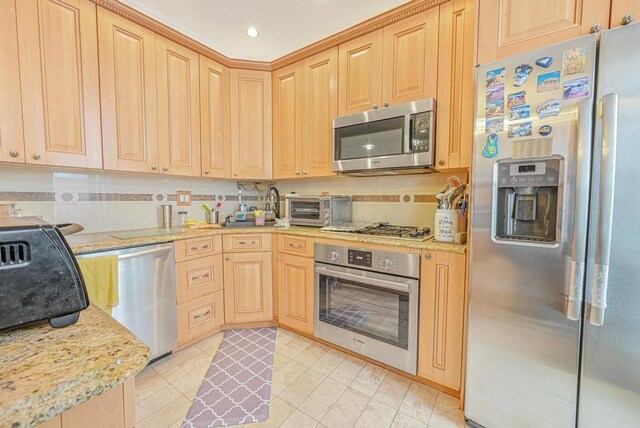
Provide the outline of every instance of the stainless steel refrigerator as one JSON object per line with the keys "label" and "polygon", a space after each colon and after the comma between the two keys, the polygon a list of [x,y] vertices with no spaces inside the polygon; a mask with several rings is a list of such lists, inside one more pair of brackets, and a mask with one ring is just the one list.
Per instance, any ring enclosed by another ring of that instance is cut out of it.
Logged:
{"label": "stainless steel refrigerator", "polygon": [[604,32],[598,44],[594,34],[537,50],[478,68],[472,185],[470,253],[470,288],[465,415],[469,424],[490,427],[639,427],[640,421],[640,23]]}

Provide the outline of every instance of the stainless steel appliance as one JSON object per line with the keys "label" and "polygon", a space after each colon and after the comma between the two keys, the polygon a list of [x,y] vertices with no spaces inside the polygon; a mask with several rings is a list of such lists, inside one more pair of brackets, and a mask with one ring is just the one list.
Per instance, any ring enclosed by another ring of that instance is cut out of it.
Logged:
{"label": "stainless steel appliance", "polygon": [[417,367],[418,309],[420,258],[418,254],[411,254],[323,244],[315,244],[315,311],[314,334],[320,338],[415,375]]}
{"label": "stainless steel appliance", "polygon": [[422,228],[410,226],[404,226],[392,225],[387,222],[381,222],[372,224],[362,223],[355,223],[337,224],[333,226],[322,227],[322,231],[341,233],[351,233],[369,235],[373,236],[392,237],[396,239],[404,239],[418,241],[425,241],[432,238],[431,229],[427,227]]}
{"label": "stainless steel appliance", "polygon": [[[478,68],[471,218],[470,289],[465,415],[471,423],[488,427],[636,427],[640,418],[640,316],[637,306],[640,299],[640,253],[637,248],[640,232],[637,221],[640,200],[634,196],[640,176],[636,163],[640,90],[632,71],[640,69],[640,26],[635,24],[601,33],[599,48],[594,34]],[[515,69],[524,65],[534,65],[527,78]]]}
{"label": "stainless steel appliance", "polygon": [[334,133],[334,156],[333,169],[340,172],[358,175],[366,175],[379,174],[384,171],[392,173],[411,172],[429,172],[427,168],[433,166],[435,151],[434,143],[435,133],[435,101],[432,97],[396,106],[387,107],[335,118],[333,123]]}
{"label": "stainless steel appliance", "polygon": [[[0,330],[18,326],[41,320],[48,320],[53,327],[63,327],[76,323],[80,312],[89,306],[89,301],[84,281],[74,256],[64,237],[64,228],[59,228],[35,217],[0,217]],[[71,232],[75,225],[63,225]]]}
{"label": "stainless steel appliance", "polygon": [[287,212],[291,225],[310,226],[320,227],[344,223],[348,223],[352,221],[352,196],[339,196],[305,195],[289,194],[285,196]]}
{"label": "stainless steel appliance", "polygon": [[171,352],[177,345],[177,315],[175,273],[173,250],[173,244],[160,244],[78,255],[78,258],[114,255],[118,256],[119,279],[118,284],[119,304],[112,309],[112,316],[150,347],[152,360],[157,359]]}

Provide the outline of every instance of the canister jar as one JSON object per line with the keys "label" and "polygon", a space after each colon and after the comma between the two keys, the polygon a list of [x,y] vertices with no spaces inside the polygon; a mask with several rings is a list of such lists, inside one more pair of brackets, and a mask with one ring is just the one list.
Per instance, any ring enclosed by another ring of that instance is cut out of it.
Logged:
{"label": "canister jar", "polygon": [[459,221],[457,209],[436,209],[434,225],[434,240],[442,242],[454,242],[456,233],[458,232],[458,223]]}

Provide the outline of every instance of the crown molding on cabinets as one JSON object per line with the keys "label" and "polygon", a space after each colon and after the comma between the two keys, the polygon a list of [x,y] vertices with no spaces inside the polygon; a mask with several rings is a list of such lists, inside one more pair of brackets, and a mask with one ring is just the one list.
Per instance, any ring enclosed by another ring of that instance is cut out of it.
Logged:
{"label": "crown molding on cabinets", "polygon": [[372,32],[398,21],[445,3],[450,0],[415,0],[400,6],[317,42],[286,55],[272,62],[255,61],[230,58],[134,9],[116,0],[90,0],[91,2],[152,31],[174,42],[190,49],[227,67],[239,69],[262,71],[271,71],[282,68],[361,36]]}
{"label": "crown molding on cabinets", "polygon": [[346,42],[377,30],[401,20],[422,12],[445,3],[450,0],[414,0],[370,19],[303,48],[286,55],[271,62],[272,69],[277,70]]}

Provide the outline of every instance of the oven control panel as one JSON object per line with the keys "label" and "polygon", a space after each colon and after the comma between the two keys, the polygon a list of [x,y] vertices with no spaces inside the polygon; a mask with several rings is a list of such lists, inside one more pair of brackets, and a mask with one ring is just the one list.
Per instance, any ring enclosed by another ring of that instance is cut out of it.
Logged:
{"label": "oven control panel", "polygon": [[363,266],[368,267],[372,267],[372,252],[368,251],[364,251],[352,249],[348,249],[348,263],[351,265]]}

